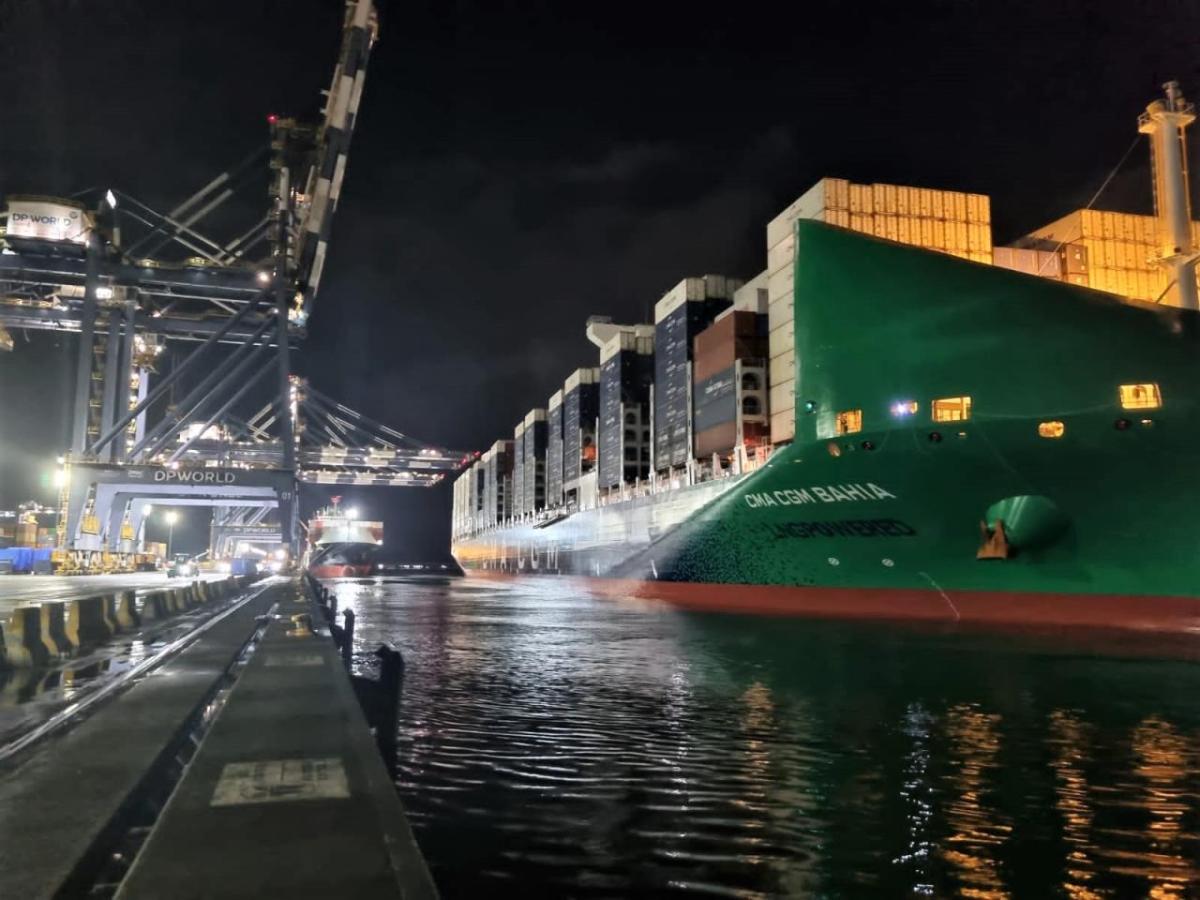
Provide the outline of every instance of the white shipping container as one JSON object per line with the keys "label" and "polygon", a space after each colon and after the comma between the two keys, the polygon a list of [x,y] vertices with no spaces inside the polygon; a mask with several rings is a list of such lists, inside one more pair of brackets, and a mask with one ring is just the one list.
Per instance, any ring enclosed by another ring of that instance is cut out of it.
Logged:
{"label": "white shipping container", "polygon": [[794,275],[792,267],[785,266],[769,276],[767,287],[769,302],[773,304],[785,298],[789,299],[793,296],[794,280]]}
{"label": "white shipping container", "polygon": [[786,237],[773,247],[768,248],[767,255],[767,274],[773,274],[785,267],[789,268],[793,265],[795,257],[795,240],[794,233],[789,232]]}
{"label": "white shipping container", "polygon": [[773,445],[790,442],[794,437],[794,410],[786,410],[770,416],[770,438]]}
{"label": "white shipping container", "polygon": [[773,385],[795,380],[795,355],[794,346],[781,354],[770,359],[768,366],[768,384]]}
{"label": "white shipping container", "polygon": [[770,221],[767,226],[767,246],[772,247],[779,243],[785,235],[791,231],[794,221],[799,218],[810,219],[823,215],[827,209],[848,210],[850,203],[850,186],[848,180],[833,178],[823,178]]}
{"label": "white shipping container", "polygon": [[655,323],[661,321],[685,303],[702,301],[708,299],[729,299],[742,284],[741,280],[722,275],[707,275],[700,277],[685,278],[664,294],[655,306]]}
{"label": "white shipping container", "polygon": [[777,384],[772,383],[769,388],[769,410],[773,416],[786,411],[791,412],[795,406],[795,379],[788,379]]}
{"label": "white shipping container", "polygon": [[600,377],[600,371],[598,367],[588,367],[575,370],[564,382],[563,390],[565,394],[578,387],[582,384],[595,384],[599,383]]}
{"label": "white shipping container", "polygon": [[551,415],[557,408],[561,407],[563,400],[563,390],[559,389],[550,396],[548,400],[547,407]]}
{"label": "white shipping container", "polygon": [[771,328],[768,335],[768,353],[770,358],[776,357],[789,350],[794,350],[795,343],[794,334],[794,321],[789,318],[776,324],[769,319],[768,323]]}
{"label": "white shipping container", "polygon": [[749,311],[761,314],[768,314],[768,292],[767,285],[768,281],[767,272],[764,271],[743,285],[734,292],[732,310]]}
{"label": "white shipping container", "polygon": [[[644,332],[640,334],[634,331],[622,331],[615,334],[600,348],[600,363],[602,364],[623,351],[631,351],[650,356],[654,351],[653,326],[635,326],[636,330]],[[644,333],[645,329],[649,329],[649,334]]]}

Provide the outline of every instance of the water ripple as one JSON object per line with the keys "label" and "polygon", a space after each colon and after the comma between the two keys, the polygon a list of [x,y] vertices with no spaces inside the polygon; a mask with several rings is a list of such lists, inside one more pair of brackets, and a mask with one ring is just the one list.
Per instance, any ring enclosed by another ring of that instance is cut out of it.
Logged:
{"label": "water ripple", "polygon": [[338,584],[339,600],[358,614],[356,660],[365,665],[379,639],[399,645],[407,658],[397,783],[419,841],[446,897],[519,892],[523,896],[945,896],[1184,897],[1200,893],[1200,669],[1182,661],[1118,659],[1037,641],[942,630],[930,633],[885,626],[705,616],[587,597],[570,584],[548,580],[509,583],[393,578]]}

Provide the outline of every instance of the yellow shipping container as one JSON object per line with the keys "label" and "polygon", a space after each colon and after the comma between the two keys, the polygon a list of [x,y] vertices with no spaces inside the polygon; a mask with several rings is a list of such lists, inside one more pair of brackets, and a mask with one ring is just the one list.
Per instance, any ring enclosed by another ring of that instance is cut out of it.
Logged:
{"label": "yellow shipping container", "polygon": [[991,243],[989,239],[985,239],[985,226],[975,222],[968,224],[968,248],[973,251],[980,252],[991,251]]}
{"label": "yellow shipping container", "polygon": [[931,201],[930,215],[936,219],[943,219],[947,218],[945,211],[945,192],[937,190],[932,190],[930,199]]}
{"label": "yellow shipping container", "polygon": [[886,216],[878,214],[872,216],[873,234],[878,237],[887,238],[886,227]]}
{"label": "yellow shipping container", "polygon": [[888,240],[895,241],[900,241],[899,234],[898,217],[894,215],[882,216],[885,224],[885,230],[884,235]]}
{"label": "yellow shipping container", "polygon": [[969,218],[968,211],[967,194],[960,192],[953,192],[954,204],[954,220],[961,222],[966,222]]}
{"label": "yellow shipping container", "polygon": [[843,210],[849,210],[850,203],[849,196],[850,183],[846,179],[828,178],[826,182],[826,207],[830,209]]}
{"label": "yellow shipping container", "polygon": [[898,193],[900,189],[895,185],[883,185],[884,191],[884,211],[889,215],[894,215],[898,214]]}
{"label": "yellow shipping container", "polygon": [[849,186],[849,209],[852,214],[871,214],[873,210],[872,190],[871,186],[852,183]]}
{"label": "yellow shipping container", "polygon": [[1102,220],[1101,213],[1096,210],[1089,209],[1081,211],[1078,215],[1077,231],[1082,238],[1098,238],[1103,236]]}
{"label": "yellow shipping container", "polygon": [[923,247],[931,247],[933,244],[933,221],[928,218],[922,218],[913,223],[919,225],[919,238],[917,232],[914,232],[914,242]]}
{"label": "yellow shipping container", "polygon": [[971,248],[968,234],[969,230],[966,221],[947,222],[947,230],[948,236],[952,234],[948,239],[951,248],[957,251],[968,252]]}
{"label": "yellow shipping container", "polygon": [[1101,237],[1108,241],[1114,240],[1116,236],[1116,217],[1114,213],[1106,211],[1101,211]]}
{"label": "yellow shipping container", "polygon": [[918,195],[917,214],[924,219],[932,216],[932,199],[933,191],[925,188],[919,188]]}
{"label": "yellow shipping container", "polygon": [[968,216],[973,220],[983,224],[990,224],[990,196],[982,194],[970,194],[968,197],[968,208],[969,214],[974,206],[975,213]]}
{"label": "yellow shipping container", "polygon": [[940,219],[932,219],[932,242],[930,246],[936,249],[948,249],[946,238],[946,223]]}
{"label": "yellow shipping container", "polygon": [[836,210],[826,210],[826,221],[830,224],[845,228],[850,227],[850,213],[845,210],[838,209]]}
{"label": "yellow shipping container", "polygon": [[872,217],[867,215],[858,214],[851,212],[849,218],[849,227],[855,231],[865,233],[872,233]]}
{"label": "yellow shipping container", "polygon": [[1136,296],[1142,299],[1148,300],[1153,299],[1153,292],[1150,273],[1146,271],[1139,271],[1135,273],[1136,283]]}
{"label": "yellow shipping container", "polygon": [[910,216],[915,214],[916,202],[913,195],[917,189],[911,189],[905,186],[896,186],[896,210],[898,215],[905,216]]}
{"label": "yellow shipping container", "polygon": [[914,220],[907,216],[897,216],[897,240],[902,243],[909,244],[913,244],[913,226]]}

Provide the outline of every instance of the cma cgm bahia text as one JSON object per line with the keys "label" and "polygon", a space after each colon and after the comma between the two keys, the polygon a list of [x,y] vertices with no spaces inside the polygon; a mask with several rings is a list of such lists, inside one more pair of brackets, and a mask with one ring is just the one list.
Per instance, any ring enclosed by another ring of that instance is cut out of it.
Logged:
{"label": "cma cgm bahia text", "polygon": [[794,224],[795,437],[753,472],[455,537],[454,554],[468,571],[580,575],[617,594],[655,597],[691,607],[778,614],[1200,630],[1200,535],[1193,526],[1200,501],[1200,442],[1198,314],[1192,310],[1141,302],[881,240],[812,220]]}

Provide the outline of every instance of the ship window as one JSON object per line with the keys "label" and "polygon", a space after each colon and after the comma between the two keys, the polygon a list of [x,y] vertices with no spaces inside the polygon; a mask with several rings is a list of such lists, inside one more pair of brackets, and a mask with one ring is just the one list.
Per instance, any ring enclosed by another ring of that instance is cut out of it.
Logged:
{"label": "ship window", "polygon": [[965,421],[970,418],[972,400],[970,396],[960,396],[947,398],[935,399],[932,403],[932,416],[934,422],[950,422]]}
{"label": "ship window", "polygon": [[1063,422],[1055,420],[1038,423],[1038,432],[1040,437],[1054,439],[1062,437],[1065,431],[1065,426]]}
{"label": "ship window", "polygon": [[760,386],[759,380],[757,375],[753,373],[744,373],[742,376],[742,389],[746,391],[758,390]]}
{"label": "ship window", "polygon": [[760,401],[757,397],[751,396],[743,398],[742,405],[742,411],[744,415],[759,415],[761,411]]}
{"label": "ship window", "polygon": [[637,417],[635,413],[631,412],[626,414],[625,419],[626,424],[637,424]]}
{"label": "ship window", "polygon": [[862,409],[856,409],[839,412],[836,419],[836,434],[843,435],[862,431]]}
{"label": "ship window", "polygon": [[1123,409],[1156,409],[1162,406],[1161,392],[1158,385],[1154,383],[1144,383],[1140,384],[1122,384],[1119,390],[1121,405]]}
{"label": "ship window", "polygon": [[638,458],[638,452],[637,448],[627,447],[624,452],[625,461],[636,461]]}

